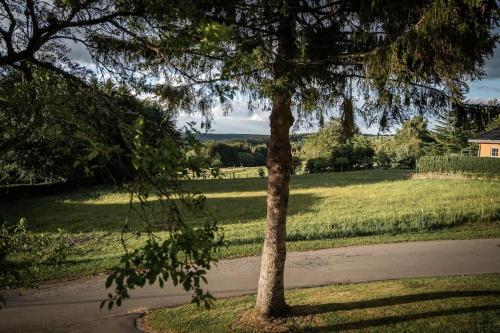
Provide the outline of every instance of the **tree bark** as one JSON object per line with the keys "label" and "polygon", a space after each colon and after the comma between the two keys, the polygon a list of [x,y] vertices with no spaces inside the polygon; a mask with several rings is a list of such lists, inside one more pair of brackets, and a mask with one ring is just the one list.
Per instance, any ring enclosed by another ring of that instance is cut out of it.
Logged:
{"label": "tree bark", "polygon": [[284,315],[289,311],[284,296],[284,271],[286,255],[286,219],[289,196],[289,182],[291,173],[292,161],[289,131],[294,121],[291,110],[291,104],[294,87],[293,71],[290,67],[296,54],[297,50],[295,43],[295,17],[298,6],[298,0],[283,0],[282,8],[279,12],[281,16],[277,32],[277,56],[274,65],[274,77],[276,84],[272,93],[272,109],[270,117],[270,123],[271,131],[266,164],[268,171],[267,210],[267,221],[265,229],[265,239],[263,249],[256,305],[256,310],[259,314],[267,317]]}
{"label": "tree bark", "polygon": [[289,130],[293,123],[293,117],[291,111],[291,96],[284,94],[273,97],[273,105],[270,120],[271,132],[266,165],[268,170],[267,213],[267,221],[265,231],[265,238],[263,250],[256,306],[257,311],[264,316],[276,316],[286,313],[288,308],[284,296],[284,270],[286,255],[286,218],[289,195],[289,182],[291,171],[291,147],[289,137]]}

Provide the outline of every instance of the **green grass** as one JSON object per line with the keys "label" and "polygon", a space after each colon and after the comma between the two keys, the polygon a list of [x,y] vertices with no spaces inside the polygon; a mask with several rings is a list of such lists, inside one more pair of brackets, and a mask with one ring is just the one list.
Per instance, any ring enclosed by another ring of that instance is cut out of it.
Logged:
{"label": "green grass", "polygon": [[262,167],[243,167],[221,168],[220,170],[222,179],[223,178],[231,179],[236,178],[250,178],[259,177],[258,170],[261,169],[264,171],[265,175],[267,175],[267,170],[265,166],[260,166]]}
{"label": "green grass", "polygon": [[[291,180],[291,191],[287,226],[289,250],[305,250],[353,245],[433,239],[463,239],[500,237],[500,182],[470,179],[409,179],[408,172],[396,170],[371,170],[353,172],[317,174],[293,176]],[[128,207],[128,196],[106,187],[97,187],[68,194],[0,204],[0,210],[8,221],[14,221],[21,217],[26,217],[32,231],[51,235],[59,228],[66,230],[72,238],[67,262],[60,267],[42,267],[38,274],[40,280],[57,279],[82,275],[90,275],[108,269],[117,263],[123,250],[120,243],[120,232]],[[221,253],[224,258],[259,254],[262,246],[266,207],[266,178],[238,178],[192,181],[189,186],[207,194],[207,213],[218,221],[223,228],[230,246]],[[128,234],[125,238],[131,247],[139,245],[145,238]],[[133,229],[140,230],[144,227],[139,219],[133,217],[130,222]],[[189,223],[195,223],[199,221],[193,218]]]}
{"label": "green grass", "polygon": [[[362,332],[500,332],[500,274],[474,276],[407,279],[351,284],[334,285],[322,287],[292,290],[286,293],[287,302],[291,307],[291,315],[285,320],[273,325],[294,332],[335,332],[339,331]],[[181,333],[212,332],[248,332],[248,325],[246,330],[234,325],[234,319],[253,307],[255,300],[255,295],[217,300],[212,310],[204,310],[193,305],[185,305],[178,307],[155,310],[146,316],[145,324],[159,332]]]}

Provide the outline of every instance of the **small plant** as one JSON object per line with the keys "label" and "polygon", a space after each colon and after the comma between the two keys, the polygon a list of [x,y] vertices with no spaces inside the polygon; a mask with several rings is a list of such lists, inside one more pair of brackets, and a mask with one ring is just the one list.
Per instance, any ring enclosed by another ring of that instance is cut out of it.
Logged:
{"label": "small plant", "polygon": [[66,259],[67,237],[60,229],[55,236],[49,236],[42,234],[34,234],[28,230],[26,221],[23,217],[16,224],[10,225],[3,219],[0,220],[0,286],[33,286],[37,280],[37,273],[42,265],[60,265]]}
{"label": "small plant", "polygon": [[265,172],[263,168],[258,168],[257,172],[259,177],[265,177]]}

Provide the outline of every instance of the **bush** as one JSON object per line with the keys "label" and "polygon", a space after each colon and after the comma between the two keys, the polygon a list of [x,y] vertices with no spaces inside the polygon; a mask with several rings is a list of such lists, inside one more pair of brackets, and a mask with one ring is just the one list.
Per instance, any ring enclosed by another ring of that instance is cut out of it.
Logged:
{"label": "bush", "polygon": [[[67,236],[60,230],[55,236],[49,237],[43,234],[34,234],[28,230],[25,219],[21,219],[17,224],[9,225],[0,215],[0,287],[13,286],[33,286],[36,281],[36,275],[42,265],[61,265],[65,259],[68,240]],[[0,307],[4,300],[0,299]]]}
{"label": "bush", "polygon": [[424,156],[419,159],[418,164],[418,173],[435,172],[465,172],[487,174],[500,174],[500,159],[494,158],[483,158],[467,156]]}
{"label": "bush", "polygon": [[343,171],[344,167],[348,166],[350,164],[349,160],[345,157],[339,157],[337,158],[336,158],[334,163],[335,165],[335,166],[339,167],[341,172]]}
{"label": "bush", "polygon": [[238,154],[238,159],[241,166],[246,167],[251,167],[255,166],[255,158],[253,154],[252,153],[240,152]]}
{"label": "bush", "polygon": [[266,155],[263,154],[258,152],[254,152],[256,153],[253,153],[254,157],[254,162],[255,166],[262,166],[266,165]]}
{"label": "bush", "polygon": [[331,168],[331,163],[330,159],[324,158],[312,158],[314,159],[309,159],[305,161],[304,167],[304,171],[308,173],[311,173],[324,172]]}
{"label": "bush", "polygon": [[301,158],[297,156],[292,156],[292,166],[291,173],[294,174],[298,174],[302,173],[303,169],[303,164]]}

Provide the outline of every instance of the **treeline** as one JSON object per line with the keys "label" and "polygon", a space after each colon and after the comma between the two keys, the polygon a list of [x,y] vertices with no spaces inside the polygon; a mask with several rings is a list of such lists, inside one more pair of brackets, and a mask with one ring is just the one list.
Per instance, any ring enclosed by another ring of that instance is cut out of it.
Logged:
{"label": "treeline", "polygon": [[[432,161],[443,161],[438,157],[455,156],[463,155],[470,156],[476,156],[478,147],[474,144],[469,143],[468,139],[476,136],[486,130],[500,127],[500,116],[497,109],[487,118],[483,116],[481,127],[474,122],[461,122],[458,115],[453,112],[448,113],[437,120],[437,124],[433,130],[429,130],[427,120],[420,115],[404,122],[394,135],[377,137],[361,135],[356,128],[352,137],[346,138],[340,121],[336,119],[331,120],[323,129],[316,133],[295,144],[293,153],[294,157],[296,172],[314,172],[337,171],[363,169],[376,167],[385,168],[415,169],[419,160],[425,156],[437,157],[424,160],[427,166]],[[464,163],[470,163],[472,159],[457,159]]]}
{"label": "treeline", "polygon": [[[293,164],[292,173],[310,173],[330,171],[340,171],[376,168],[415,169],[420,158],[424,156],[477,155],[477,145],[469,143],[468,139],[476,136],[483,132],[500,126],[500,109],[494,105],[481,107],[473,104],[475,119],[462,120],[463,110],[459,108],[449,112],[437,119],[434,129],[430,130],[426,119],[422,116],[417,116],[404,122],[393,135],[363,135],[356,126],[347,133],[340,119],[335,118],[326,123],[318,132],[311,134],[297,134],[291,136]],[[220,167],[242,167],[265,166],[267,151],[267,136],[261,136],[254,138],[250,135],[241,135],[242,139],[229,133],[227,136],[211,136],[218,139],[204,142],[204,155],[212,160],[213,166]]]}
{"label": "treeline", "polygon": [[205,156],[211,159],[214,167],[243,167],[264,166],[266,161],[267,149],[267,145],[262,143],[249,140],[243,141],[226,141],[222,142],[214,141],[208,141],[204,143],[204,152]]}
{"label": "treeline", "polygon": [[[500,118],[498,114],[485,121],[484,128],[475,126],[469,122],[466,126],[462,126],[454,113],[449,113],[438,119],[434,129],[430,130],[426,119],[421,116],[417,116],[404,122],[401,127],[392,135],[385,135],[377,136],[360,134],[359,129],[355,127],[350,136],[346,137],[342,122],[338,119],[332,119],[321,129],[317,133],[296,135],[292,136],[293,173],[310,173],[330,171],[340,171],[377,168],[415,169],[420,158],[424,156],[477,155],[477,145],[468,143],[468,139],[473,137],[485,130],[500,127]],[[204,143],[204,154],[212,160],[214,166],[221,167],[264,166],[267,149],[266,143],[260,140],[242,140],[208,141]]]}
{"label": "treeline", "polygon": [[[213,167],[243,167],[266,166],[268,136],[262,135],[240,134],[197,134],[196,139],[205,138],[201,140],[204,147],[203,151],[204,157],[211,159]],[[294,134],[290,136],[292,144],[300,143],[310,134]],[[214,139],[212,140],[206,140],[207,137]]]}
{"label": "treeline", "polygon": [[295,173],[303,172],[310,173],[330,171],[339,171],[365,169],[376,167],[387,168],[414,168],[419,157],[423,156],[429,143],[433,141],[431,133],[427,129],[427,122],[423,117],[419,116],[403,123],[400,129],[392,136],[369,136],[360,134],[359,129],[355,128],[350,137],[345,137],[342,122],[337,119],[333,119],[323,128],[318,132],[307,137],[301,142],[295,143],[293,153],[294,157]]}

